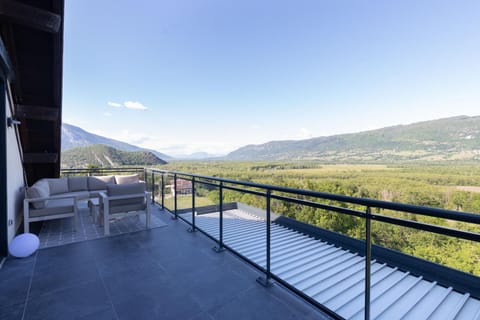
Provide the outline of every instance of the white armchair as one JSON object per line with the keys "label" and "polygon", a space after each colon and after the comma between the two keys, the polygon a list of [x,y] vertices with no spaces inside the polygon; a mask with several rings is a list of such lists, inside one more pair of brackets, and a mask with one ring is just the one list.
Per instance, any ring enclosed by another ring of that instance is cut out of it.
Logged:
{"label": "white armchair", "polygon": [[146,229],[150,228],[151,215],[150,210],[150,193],[146,191],[146,183],[128,183],[130,184],[112,185],[107,185],[107,192],[100,192],[99,211],[101,216],[103,213],[104,229],[105,236],[110,234],[110,218],[114,215],[120,214],[125,215],[138,214],[144,211],[146,215]]}

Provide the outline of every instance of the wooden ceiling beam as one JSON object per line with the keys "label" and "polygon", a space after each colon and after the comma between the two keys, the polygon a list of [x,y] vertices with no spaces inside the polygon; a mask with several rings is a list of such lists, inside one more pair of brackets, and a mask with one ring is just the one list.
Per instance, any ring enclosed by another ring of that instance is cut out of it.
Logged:
{"label": "wooden ceiling beam", "polygon": [[53,108],[40,106],[17,104],[15,108],[15,113],[17,117],[22,118],[40,120],[55,121],[59,120],[60,116],[60,112],[59,112],[58,108]]}
{"label": "wooden ceiling beam", "polygon": [[60,30],[61,22],[61,16],[52,12],[44,10],[15,1],[9,0],[2,0],[0,3],[0,20],[4,20],[12,23],[21,25],[51,33],[56,33]]}
{"label": "wooden ceiling beam", "polygon": [[59,158],[57,153],[24,153],[23,156],[23,160],[24,164],[45,163],[57,163]]}

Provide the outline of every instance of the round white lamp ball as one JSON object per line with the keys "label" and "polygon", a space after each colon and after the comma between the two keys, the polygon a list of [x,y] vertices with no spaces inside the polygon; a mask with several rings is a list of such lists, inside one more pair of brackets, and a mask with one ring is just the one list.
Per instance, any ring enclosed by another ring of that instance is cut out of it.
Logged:
{"label": "round white lamp ball", "polygon": [[35,234],[29,233],[25,233],[17,236],[13,238],[9,245],[9,251],[10,255],[18,258],[22,258],[27,257],[34,253],[39,247],[39,238]]}

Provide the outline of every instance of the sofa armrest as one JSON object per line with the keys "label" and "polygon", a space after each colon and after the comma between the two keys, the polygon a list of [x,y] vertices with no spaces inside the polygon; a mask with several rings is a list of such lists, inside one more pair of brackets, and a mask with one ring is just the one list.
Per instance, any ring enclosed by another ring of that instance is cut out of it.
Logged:
{"label": "sofa armrest", "polygon": [[[29,223],[35,221],[47,220],[52,219],[68,217],[74,217],[74,230],[76,229],[77,221],[77,197],[70,195],[58,195],[60,196],[55,196],[31,198],[24,198],[23,212],[24,222],[24,232],[27,233],[29,232]],[[32,217],[29,215],[33,212],[38,212],[37,209],[31,207],[30,204],[37,201],[60,200],[58,199],[69,199],[73,200],[73,205],[68,206],[73,206],[73,210],[68,212],[46,212],[45,213],[45,208],[38,208],[44,211],[40,216]]]}
{"label": "sofa armrest", "polygon": [[59,199],[69,199],[69,198],[74,200],[74,204],[76,205],[77,201],[77,197],[75,196],[64,194],[66,195],[57,195],[45,197],[33,198],[26,198],[24,199],[24,203],[27,203],[39,201]]}
{"label": "sofa armrest", "polygon": [[137,193],[124,195],[112,196],[108,196],[106,193],[102,192],[100,194],[101,198],[105,201],[105,200],[108,201],[124,199],[136,198],[145,197],[148,199],[150,198],[150,192],[144,191],[146,192],[141,193]]}

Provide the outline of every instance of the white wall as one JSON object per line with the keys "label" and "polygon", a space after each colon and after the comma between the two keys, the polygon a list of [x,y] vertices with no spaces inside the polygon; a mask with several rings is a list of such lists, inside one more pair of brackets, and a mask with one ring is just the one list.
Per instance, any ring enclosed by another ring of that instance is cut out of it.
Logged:
{"label": "white wall", "polygon": [[[24,194],[23,187],[24,189],[23,168],[15,132],[15,126],[7,127],[6,135],[7,143],[7,211],[7,216],[8,240],[9,242],[15,235],[18,228],[22,222],[23,202]],[[6,100],[6,112],[7,118],[11,116],[8,94],[5,94]],[[13,221],[13,225],[8,223],[9,219]],[[4,124],[6,124],[6,120],[5,118]]]}

